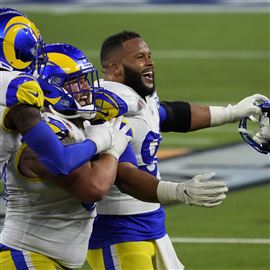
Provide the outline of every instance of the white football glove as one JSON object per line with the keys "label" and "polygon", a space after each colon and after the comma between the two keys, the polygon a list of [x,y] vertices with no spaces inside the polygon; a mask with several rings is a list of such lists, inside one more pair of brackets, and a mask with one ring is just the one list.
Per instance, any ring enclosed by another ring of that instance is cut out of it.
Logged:
{"label": "white football glove", "polygon": [[161,204],[165,204],[178,202],[182,202],[189,205],[203,206],[206,207],[214,207],[222,203],[222,201],[226,198],[226,194],[225,194],[228,190],[227,186],[223,182],[210,180],[216,173],[206,173],[208,174],[198,175],[194,176],[192,179],[185,182],[179,183],[172,182],[166,181],[160,181],[157,188],[157,196]]}
{"label": "white football glove", "polygon": [[93,125],[87,120],[86,119],[83,123],[85,136],[96,144],[96,149],[97,147],[96,154],[108,150],[112,145],[113,134],[112,133],[111,124],[108,122],[102,123],[104,124]]}
{"label": "white football glove", "polygon": [[105,153],[113,155],[116,159],[120,159],[119,158],[125,150],[128,144],[132,139],[131,135],[128,135],[129,130],[131,129],[127,122],[123,122],[123,116],[121,116],[108,121],[111,123],[112,133],[112,142],[111,146],[108,150],[103,153]]}
{"label": "white football glove", "polygon": [[69,133],[69,137],[71,138],[73,142],[78,143],[79,143],[85,140],[85,135],[84,131],[71,122],[66,119],[63,120],[63,121],[66,125],[68,128]]}
{"label": "white football glove", "polygon": [[260,107],[256,106],[260,103],[264,101],[269,100],[270,99],[260,94],[255,94],[253,95],[245,98],[235,105],[230,104],[226,107],[218,106],[209,106],[210,113],[211,117],[211,122],[210,126],[218,126],[226,123],[230,123],[238,121],[243,117],[247,117],[254,114],[254,115],[259,114],[262,112]]}

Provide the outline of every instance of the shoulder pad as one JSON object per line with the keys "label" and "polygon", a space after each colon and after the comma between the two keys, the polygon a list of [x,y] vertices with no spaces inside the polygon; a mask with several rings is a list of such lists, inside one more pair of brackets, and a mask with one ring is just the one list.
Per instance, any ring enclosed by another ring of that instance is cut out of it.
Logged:
{"label": "shoulder pad", "polygon": [[95,105],[100,109],[96,115],[95,120],[109,120],[115,117],[123,115],[134,115],[138,114],[144,105],[143,99],[131,88],[123,84],[115,82],[108,81],[104,81],[100,80],[100,86],[105,89],[99,90],[96,94],[95,101]]}
{"label": "shoulder pad", "polygon": [[8,86],[13,79],[17,77],[20,73],[21,72],[14,72],[4,71],[0,71],[0,82],[1,80],[0,88],[1,86],[0,95],[0,105],[2,105],[6,106],[6,94]]}
{"label": "shoulder pad", "polygon": [[11,107],[12,107],[18,104],[25,104],[32,105],[38,107],[42,107],[44,103],[44,97],[43,92],[35,78],[31,75],[21,73],[17,76],[11,80],[7,86],[6,93],[6,106]]}

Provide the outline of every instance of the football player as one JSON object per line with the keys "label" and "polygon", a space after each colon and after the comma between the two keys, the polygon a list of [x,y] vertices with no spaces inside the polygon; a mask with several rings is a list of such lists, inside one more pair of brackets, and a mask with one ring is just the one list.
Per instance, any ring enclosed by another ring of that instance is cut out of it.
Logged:
{"label": "football player", "polygon": [[[105,146],[104,142],[93,142],[90,138],[79,144],[75,144],[63,146],[47,124],[41,118],[40,112],[44,105],[44,94],[33,74],[38,74],[42,66],[46,65],[47,59],[44,42],[37,27],[23,14],[15,10],[8,8],[0,8],[0,84],[1,88],[0,105],[0,115],[1,119],[0,136],[0,158],[2,177],[5,178],[5,163],[13,152],[19,147],[21,141],[27,143],[29,147],[35,151],[43,163],[52,173],[65,175],[86,162],[96,154],[96,149]],[[56,98],[59,102],[61,96],[47,101],[54,103]],[[80,151],[80,156],[75,155]]]}
{"label": "football player", "polygon": [[[7,170],[6,194],[8,195],[8,206],[4,229],[1,236],[1,250],[0,254],[3,266],[7,268],[14,263],[19,270],[30,266],[45,269],[55,267],[59,269],[80,267],[84,262],[88,246],[88,241],[95,212],[95,206],[93,202],[101,200],[112,184],[116,174],[116,164],[117,158],[122,165],[117,182],[121,182],[121,174],[125,175],[124,179],[138,179],[138,174],[143,181],[143,186],[136,180],[135,185],[139,198],[158,201],[156,189],[160,182],[149,174],[136,169],[136,159],[128,149],[121,155],[127,143],[126,136],[120,132],[130,132],[126,126],[119,127],[121,119],[114,118],[105,124],[113,126],[114,142],[112,147],[98,156],[96,161],[90,162],[75,170],[67,176],[55,176],[42,166],[36,155],[24,144],[8,163]],[[87,76],[91,76],[94,68],[85,56],[76,48],[67,44],[54,44],[47,46],[49,65],[43,69],[43,85],[48,87],[48,96],[57,95],[60,86],[64,87],[66,92],[62,94],[64,100],[73,95],[76,100],[76,110],[74,103],[70,103],[71,107],[58,105],[56,110],[52,108],[54,114],[43,112],[44,118],[61,140],[71,140],[82,141],[94,131],[89,124],[84,124],[84,133],[82,129],[85,119],[90,119],[96,114],[89,99],[94,99],[95,87],[91,87]],[[180,201],[188,203],[212,207],[218,205],[225,197],[226,187],[220,182],[208,182],[205,176],[197,176],[185,184],[178,184],[166,185],[167,190],[163,189],[162,197],[169,202]],[[80,129],[66,118],[73,119]],[[62,248],[63,242],[67,242],[68,246],[64,249]],[[54,79],[53,83],[46,85],[46,82]],[[125,183],[131,191],[134,187]],[[100,97],[102,89],[98,88]],[[185,195],[184,188],[190,196]]]}
{"label": "football player", "polygon": [[[102,199],[115,180],[119,157],[126,148],[130,137],[125,135],[125,130],[129,130],[127,125],[121,126],[121,118],[117,118],[103,125],[96,125],[94,129],[88,122],[84,123],[88,137],[106,137],[104,125],[110,130],[111,140],[109,149],[100,154],[96,159],[84,164],[67,175],[56,175],[50,172],[39,160],[38,156],[24,142],[17,152],[13,153],[6,164],[5,191],[7,203],[6,215],[3,230],[0,236],[0,260],[2,269],[72,269],[81,267],[85,260],[88,248],[88,241],[92,228],[93,219],[96,213],[95,208],[95,202]],[[94,114],[94,108],[89,108],[92,89],[86,76],[95,71],[92,65],[87,59],[83,59],[74,47],[64,46],[66,51],[72,50],[74,58],[66,56],[64,62],[68,58],[69,70],[75,76],[71,77],[65,72],[66,78],[63,83],[67,90],[62,93],[63,98],[69,98],[73,115],[79,117],[83,111],[80,107],[85,107],[84,116]],[[58,140],[66,144],[85,140],[85,133],[71,122],[47,111],[42,111],[43,120],[57,136]],[[74,109],[74,103],[71,98],[75,98],[79,110]],[[56,87],[54,93],[59,94],[61,89]],[[80,158],[80,151],[73,158]],[[80,117],[82,125],[85,119]],[[66,104],[65,113],[69,109]],[[52,91],[53,85],[47,91]],[[87,95],[87,102],[83,97]],[[47,95],[51,96],[51,92]]]}
{"label": "football player", "polygon": [[[138,33],[125,31],[109,37],[102,44],[100,55],[100,59],[105,79],[99,83],[106,89],[108,97],[105,101],[104,111],[98,112],[96,118],[117,116],[126,110],[128,122],[133,127],[134,137],[132,144],[140,169],[159,178],[158,164],[156,154],[161,142],[160,131],[169,132],[167,131],[183,132],[216,126],[237,121],[243,117],[255,113],[261,113],[261,108],[255,106],[255,102],[265,100],[264,96],[258,94],[245,98],[237,104],[225,107],[219,106],[207,106],[193,105],[187,102],[180,101],[166,102],[160,102],[155,88],[154,67],[151,51],[146,43]],[[141,269],[184,269],[183,265],[178,259],[171,243],[166,233],[164,208],[158,203],[146,203],[122,193],[115,186],[105,199],[97,205],[98,215],[95,221],[93,231],[89,243],[88,261],[93,269],[108,269],[117,268],[120,264],[122,269],[134,270]],[[166,186],[166,181],[158,186],[157,192],[161,198]],[[171,194],[176,193],[173,188]],[[161,199],[161,203],[166,202]]]}
{"label": "football player", "polygon": [[[87,76],[89,72],[94,67],[88,64],[87,59],[81,51],[71,45],[65,44],[54,44],[45,46],[48,54],[49,64],[42,70],[42,81],[39,83],[44,86],[43,89],[48,85],[48,95],[53,96],[57,95],[58,88],[65,87],[67,96],[62,98],[62,100],[68,100],[68,96],[72,94],[80,104],[75,110],[73,106],[63,108],[61,104],[56,105],[52,108],[53,112],[62,117],[72,119],[77,126],[82,127],[80,123],[83,119],[90,119],[95,122],[103,122],[112,119],[118,115],[124,115],[128,117],[130,115],[141,117],[148,117],[139,106],[140,100],[135,96],[134,102],[127,104],[123,99],[102,87],[101,89],[98,80],[96,86],[92,86],[91,98],[92,102],[89,103],[89,97],[86,90],[82,85],[87,85]],[[117,178],[115,183],[122,191],[142,200],[150,202],[167,203],[180,202],[188,204],[209,207],[213,207],[218,205],[224,200],[227,189],[221,181],[211,181],[212,174],[198,175],[192,179],[183,183],[177,183],[160,181],[153,175],[138,169],[134,164],[134,157],[130,159],[133,156],[126,151],[121,159],[120,157],[117,174]],[[72,63],[75,59],[80,59],[81,63],[80,67],[74,71]],[[93,101],[97,111],[92,115],[90,106]],[[116,204],[111,203],[112,213],[115,213],[117,206]],[[135,203],[133,211],[137,210],[137,206]],[[111,189],[118,192],[116,186]],[[88,258],[93,262],[96,258]],[[130,96],[130,92],[126,92],[127,96]],[[110,224],[106,230],[110,230]],[[58,108],[56,112],[54,108]],[[89,131],[85,130],[86,134]],[[76,135],[74,137],[81,137]]]}

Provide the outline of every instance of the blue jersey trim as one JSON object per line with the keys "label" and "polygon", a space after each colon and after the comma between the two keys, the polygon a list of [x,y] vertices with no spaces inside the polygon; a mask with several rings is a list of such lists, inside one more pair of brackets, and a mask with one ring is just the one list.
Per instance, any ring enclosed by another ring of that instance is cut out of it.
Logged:
{"label": "blue jersey trim", "polygon": [[165,108],[161,105],[163,104],[160,104],[159,109],[160,123],[163,123],[165,120],[167,116],[167,114]]}
{"label": "blue jersey trim", "polygon": [[122,154],[119,159],[119,163],[124,162],[128,162],[134,164],[137,168],[138,166],[138,165],[136,157],[133,149],[129,143],[126,149]]}
{"label": "blue jersey trim", "polygon": [[5,245],[0,243],[0,251],[15,250]]}
{"label": "blue jersey trim", "polygon": [[139,241],[143,241],[157,239],[162,238],[166,234],[165,223],[165,213],[163,207],[161,207],[154,211],[146,213],[134,215],[98,215],[94,221],[93,230],[89,242],[89,249],[96,249],[123,242]]}

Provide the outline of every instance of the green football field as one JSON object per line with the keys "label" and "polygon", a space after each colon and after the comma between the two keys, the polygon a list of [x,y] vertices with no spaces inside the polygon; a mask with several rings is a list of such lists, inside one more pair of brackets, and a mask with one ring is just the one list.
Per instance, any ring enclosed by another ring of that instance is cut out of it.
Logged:
{"label": "green football field", "polygon": [[[269,229],[270,219],[269,215],[270,211],[270,184],[258,186],[239,191],[229,193],[226,200],[218,208],[209,209],[185,206],[175,206],[166,208],[167,218],[167,226],[168,232],[171,237],[193,237],[195,243],[174,243],[177,253],[179,257],[189,270],[263,270],[270,269],[270,227]],[[217,241],[220,239],[220,243],[196,243],[201,238],[213,239]],[[268,240],[268,244],[264,244],[262,240],[258,244],[247,242],[251,239]],[[231,239],[233,243],[224,243],[223,238],[227,239]],[[241,238],[248,243],[241,243]]]}
{"label": "green football field", "polygon": [[[90,12],[67,14],[36,12],[27,12],[28,16],[38,25],[44,38],[47,43],[64,42],[77,46],[87,54],[94,65],[100,68],[98,58],[99,48],[103,40],[109,35],[122,30],[133,30],[139,32],[150,45],[155,63],[155,72],[158,92],[161,100],[184,100],[201,104],[210,104],[223,105],[236,102],[247,96],[257,92],[270,96],[269,68],[269,13],[245,13],[241,12],[211,13],[145,13],[130,13]],[[240,191],[229,193],[228,197],[222,205],[214,209],[206,209],[184,206],[172,206],[166,208],[167,216],[167,226],[170,236],[178,238],[185,237],[199,238],[268,239],[268,244],[220,243],[174,243],[177,253],[188,270],[263,270],[270,269],[269,220],[270,207],[269,203],[270,191],[269,184]],[[193,149],[206,148],[217,146],[242,140],[237,132],[237,124],[231,124],[226,126],[187,134],[164,134],[163,147],[177,147]]]}

